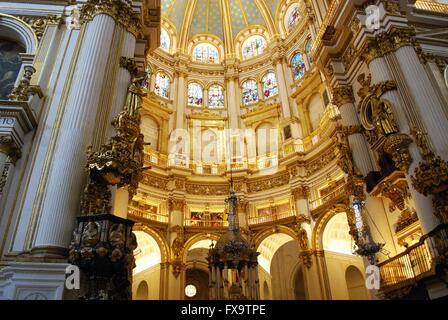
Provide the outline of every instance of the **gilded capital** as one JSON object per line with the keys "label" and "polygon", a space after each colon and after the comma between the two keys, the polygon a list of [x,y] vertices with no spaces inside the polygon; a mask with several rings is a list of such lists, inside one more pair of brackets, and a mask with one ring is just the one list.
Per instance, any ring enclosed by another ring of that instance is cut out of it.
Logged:
{"label": "gilded capital", "polygon": [[82,24],[90,21],[94,19],[94,17],[100,14],[106,14],[113,18],[116,22],[124,27],[128,31],[138,38],[142,35],[143,26],[142,25],[139,13],[134,11],[132,7],[121,1],[111,0],[88,0],[80,10],[80,23]]}
{"label": "gilded capital", "polygon": [[307,199],[309,192],[309,188],[305,186],[299,186],[301,187],[297,187],[292,190],[292,195],[293,195],[295,200],[303,199]]}
{"label": "gilded capital", "polygon": [[345,104],[349,103],[353,103],[355,101],[352,86],[350,85],[344,85],[346,86],[341,86],[334,88],[332,92],[333,98],[332,103],[339,107],[340,107]]}

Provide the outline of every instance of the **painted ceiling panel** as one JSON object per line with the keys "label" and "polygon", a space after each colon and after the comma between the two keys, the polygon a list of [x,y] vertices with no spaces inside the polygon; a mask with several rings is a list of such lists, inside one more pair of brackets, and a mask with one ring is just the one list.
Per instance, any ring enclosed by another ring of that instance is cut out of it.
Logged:
{"label": "painted ceiling panel", "polygon": [[[174,25],[179,33],[183,25],[188,4],[195,3],[194,12],[191,23],[189,36],[191,37],[197,34],[209,33],[217,36],[223,40],[224,34],[223,20],[220,2],[223,0],[162,0],[162,15]],[[254,0],[224,0],[228,2],[230,13],[230,23],[232,30],[232,36],[234,37],[243,29],[252,25],[261,25],[266,27],[266,24],[259,8]],[[275,13],[279,2],[278,0],[264,0],[270,11]]]}
{"label": "painted ceiling panel", "polygon": [[223,41],[223,29],[221,11],[219,4],[219,0],[197,0],[197,2],[190,30],[190,36],[203,33],[209,33],[217,36]]}

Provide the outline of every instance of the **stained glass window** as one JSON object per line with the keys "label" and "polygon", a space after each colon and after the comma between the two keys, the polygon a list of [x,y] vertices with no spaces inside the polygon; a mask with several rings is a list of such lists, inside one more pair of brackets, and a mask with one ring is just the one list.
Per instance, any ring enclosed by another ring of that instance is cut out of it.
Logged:
{"label": "stained glass window", "polygon": [[203,89],[201,85],[197,83],[190,83],[188,86],[188,105],[197,106],[202,106],[203,100]]}
{"label": "stained glass window", "polygon": [[263,53],[263,52],[266,47],[266,40],[261,36],[253,36],[249,38],[243,43],[242,50],[242,54],[244,59],[248,59],[259,55]]}
{"label": "stained glass window", "polygon": [[306,49],[307,55],[311,66],[313,63],[311,52],[312,46],[312,41],[313,40],[309,39],[306,44]]}
{"label": "stained glass window", "polygon": [[258,95],[257,84],[255,80],[246,80],[242,85],[242,95],[243,105],[247,105],[258,102]]}
{"label": "stained glass window", "polygon": [[276,77],[274,72],[269,72],[262,78],[263,88],[263,94],[265,98],[268,98],[278,94],[278,90]]}
{"label": "stained glass window", "polygon": [[300,14],[299,9],[299,5],[297,4],[293,4],[288,10],[286,16],[285,25],[286,23],[286,28],[288,32],[292,30],[297,24],[299,22]]}
{"label": "stained glass window", "polygon": [[304,73],[305,75],[306,67],[304,62],[304,58],[302,53],[296,53],[293,57],[291,61],[291,63],[293,71],[294,80],[297,80],[303,77]]}
{"label": "stained glass window", "polygon": [[169,51],[170,49],[170,38],[166,30],[164,29],[161,30],[160,41],[160,47],[166,51]]}
{"label": "stained glass window", "polygon": [[217,48],[211,45],[206,43],[203,43],[196,46],[193,51],[193,60],[205,63],[219,63],[219,56]]}
{"label": "stained glass window", "polygon": [[169,94],[170,80],[169,78],[166,74],[162,73],[157,73],[155,80],[154,88],[154,92],[158,95],[163,97],[168,98]]}
{"label": "stained glass window", "polygon": [[219,108],[224,107],[224,91],[222,86],[217,84],[210,86],[208,96],[208,102],[209,108]]}

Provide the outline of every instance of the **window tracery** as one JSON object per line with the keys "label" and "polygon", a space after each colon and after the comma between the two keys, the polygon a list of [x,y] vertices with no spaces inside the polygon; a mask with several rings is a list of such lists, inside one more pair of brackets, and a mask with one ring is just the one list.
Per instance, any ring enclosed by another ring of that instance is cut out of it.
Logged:
{"label": "window tracery", "polygon": [[304,76],[306,69],[306,67],[303,54],[299,52],[295,54],[291,60],[291,65],[292,67],[294,80],[298,80]]}
{"label": "window tracery", "polygon": [[188,105],[195,106],[202,106],[203,102],[203,89],[201,85],[193,82],[188,85]]}
{"label": "window tracery", "polygon": [[169,96],[170,79],[169,78],[166,74],[160,72],[156,75],[154,87],[154,92],[158,95],[165,98],[168,98]]}
{"label": "window tracery", "polygon": [[278,94],[278,90],[276,77],[274,72],[271,71],[264,75],[262,79],[263,87],[263,95],[266,99],[276,95]]}
{"label": "window tracery", "polygon": [[257,35],[249,37],[243,44],[242,49],[242,51],[243,59],[247,59],[255,57],[263,53],[265,48],[266,48],[266,40],[261,36]]}
{"label": "window tracery", "polygon": [[193,60],[198,62],[215,64],[219,63],[219,54],[217,48],[210,44],[206,43],[203,43],[196,46],[193,51]]}
{"label": "window tracery", "polygon": [[250,105],[250,104],[258,102],[258,93],[257,84],[255,80],[246,80],[242,85],[242,95],[243,105]]}
{"label": "window tracery", "polygon": [[222,86],[217,84],[210,86],[208,94],[208,104],[209,108],[220,108],[224,107],[224,91]]}
{"label": "window tracery", "polygon": [[166,30],[162,28],[161,30],[160,39],[160,47],[164,50],[168,52],[169,52],[170,48],[170,42],[171,44],[170,38]]}

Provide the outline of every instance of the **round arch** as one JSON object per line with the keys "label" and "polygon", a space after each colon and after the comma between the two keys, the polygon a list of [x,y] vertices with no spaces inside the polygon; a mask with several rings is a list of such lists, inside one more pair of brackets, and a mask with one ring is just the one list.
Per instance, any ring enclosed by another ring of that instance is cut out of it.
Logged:
{"label": "round arch", "polygon": [[315,223],[312,234],[312,239],[311,244],[314,250],[319,251],[323,251],[323,244],[322,239],[325,228],[330,219],[338,213],[347,212],[347,204],[337,204],[331,209],[327,212],[319,217]]}
{"label": "round arch", "polygon": [[255,234],[255,235],[252,239],[251,243],[257,248],[260,246],[261,242],[270,236],[274,234],[281,233],[288,235],[294,239],[295,240],[297,240],[296,236],[296,232],[291,228],[284,226],[276,226],[274,229],[271,227],[262,230]]}
{"label": "round arch", "polygon": [[36,35],[32,29],[27,23],[22,20],[7,14],[0,13],[0,31],[2,34],[2,36],[9,39],[18,41],[25,46],[26,54],[35,54],[38,46],[38,40]]}
{"label": "round arch", "polygon": [[174,25],[168,20],[162,17],[161,22],[161,27],[164,28],[168,35],[170,39],[170,45],[169,52],[167,53],[172,54],[177,48],[178,38],[177,31]]}
{"label": "round arch", "polygon": [[259,36],[263,37],[266,43],[267,46],[270,42],[270,38],[269,33],[264,26],[258,25],[253,25],[243,29],[239,32],[235,38],[234,47],[235,45],[235,55],[242,60],[243,60],[242,51],[243,43],[248,39],[253,36]]}
{"label": "round arch", "polygon": [[168,261],[169,259],[169,255],[168,250],[169,246],[165,238],[162,236],[155,230],[147,226],[140,223],[136,223],[133,228],[133,231],[142,231],[146,233],[152,237],[157,243],[158,244],[161,255],[161,262],[163,263]]}
{"label": "round arch", "polygon": [[202,240],[211,240],[215,241],[215,242],[219,240],[220,236],[219,234],[211,233],[198,233],[191,237],[185,242],[183,250],[182,259],[183,262],[187,261],[188,252],[193,245],[198,242]]}

